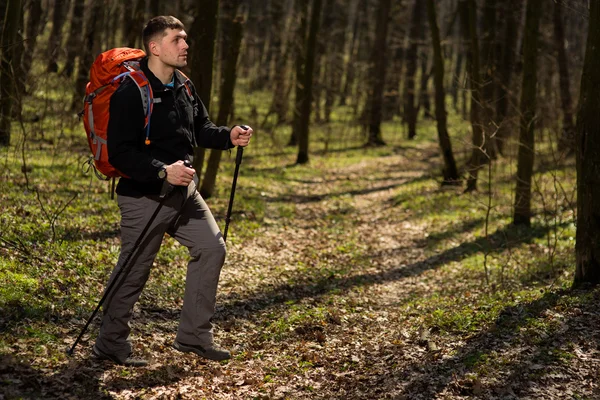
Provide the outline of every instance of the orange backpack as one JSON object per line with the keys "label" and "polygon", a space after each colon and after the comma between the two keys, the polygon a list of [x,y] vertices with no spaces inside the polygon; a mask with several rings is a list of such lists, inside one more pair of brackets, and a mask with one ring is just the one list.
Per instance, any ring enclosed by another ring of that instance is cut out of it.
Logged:
{"label": "orange backpack", "polygon": [[84,99],[84,108],[82,112],[84,127],[87,133],[88,143],[93,155],[93,159],[96,175],[103,179],[98,172],[108,179],[125,175],[112,166],[108,160],[107,133],[110,99],[121,83],[128,78],[132,79],[140,90],[145,116],[146,138],[146,144],[149,144],[149,123],[153,105],[153,93],[148,80],[140,68],[139,62],[146,55],[143,50],[123,47],[109,50],[102,53],[96,58],[90,70],[90,79],[86,87],[86,95]]}

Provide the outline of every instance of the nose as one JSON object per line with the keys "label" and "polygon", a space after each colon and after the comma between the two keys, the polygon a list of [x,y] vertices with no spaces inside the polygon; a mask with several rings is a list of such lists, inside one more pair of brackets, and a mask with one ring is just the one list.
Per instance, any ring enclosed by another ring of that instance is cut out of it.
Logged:
{"label": "nose", "polygon": [[183,40],[183,49],[186,50],[190,47],[189,46],[186,40]]}

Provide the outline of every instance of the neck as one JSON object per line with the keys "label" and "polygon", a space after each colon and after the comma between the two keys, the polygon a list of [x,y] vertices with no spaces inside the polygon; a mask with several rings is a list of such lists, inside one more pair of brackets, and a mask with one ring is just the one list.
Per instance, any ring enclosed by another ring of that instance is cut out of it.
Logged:
{"label": "neck", "polygon": [[148,62],[148,67],[152,72],[163,84],[167,84],[172,81],[175,68],[167,65],[163,63],[156,57],[149,57]]}

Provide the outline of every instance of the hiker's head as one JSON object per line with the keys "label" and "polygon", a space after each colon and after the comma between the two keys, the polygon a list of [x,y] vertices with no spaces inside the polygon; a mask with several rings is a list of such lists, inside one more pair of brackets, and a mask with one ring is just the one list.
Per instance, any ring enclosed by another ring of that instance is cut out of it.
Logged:
{"label": "hiker's head", "polygon": [[151,19],[146,25],[143,30],[142,38],[146,52],[149,57],[157,57],[164,63],[175,68],[180,68],[187,65],[187,36],[182,22],[173,16],[158,16]]}

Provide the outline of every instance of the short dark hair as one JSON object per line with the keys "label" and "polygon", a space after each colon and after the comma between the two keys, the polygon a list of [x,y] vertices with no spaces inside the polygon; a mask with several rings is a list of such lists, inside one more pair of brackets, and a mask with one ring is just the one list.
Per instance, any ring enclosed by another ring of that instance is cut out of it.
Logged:
{"label": "short dark hair", "polygon": [[183,23],[178,19],[172,16],[158,16],[149,20],[145,26],[142,33],[142,39],[145,50],[147,54],[150,54],[149,43],[157,38],[155,37],[159,35],[165,36],[165,31],[168,29],[184,29]]}

